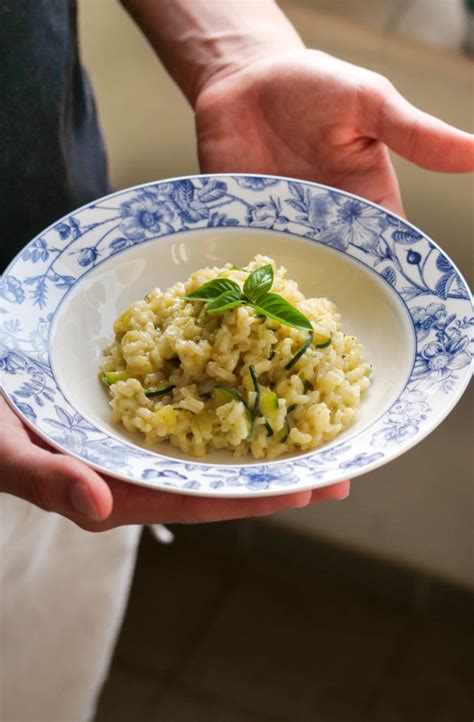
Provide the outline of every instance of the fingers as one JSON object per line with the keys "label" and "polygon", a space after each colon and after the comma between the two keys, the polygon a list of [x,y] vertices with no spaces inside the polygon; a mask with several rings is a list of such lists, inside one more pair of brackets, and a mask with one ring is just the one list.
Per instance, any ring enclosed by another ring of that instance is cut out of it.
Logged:
{"label": "fingers", "polygon": [[379,141],[372,141],[372,147],[367,151],[362,165],[345,174],[338,184],[342,189],[363,197],[403,217],[406,215],[404,209],[397,177],[391,161],[387,147]]}
{"label": "fingers", "polygon": [[318,502],[326,500],[343,500],[349,497],[351,480],[346,480],[336,484],[318,489],[313,490],[311,495],[310,504],[318,503]]}
{"label": "fingers", "polygon": [[163,523],[201,523],[267,515],[285,508],[305,507],[311,500],[311,492],[307,491],[270,497],[222,499],[217,498],[201,497],[159,491],[126,483],[115,479],[108,480],[114,499],[114,511],[107,523],[112,525],[136,523],[140,524]]}
{"label": "fingers", "polygon": [[154,523],[158,521],[165,523],[201,523],[251,517],[266,516],[285,509],[305,507],[309,504],[325,500],[347,498],[350,488],[350,482],[346,481],[319,489],[279,495],[253,498],[236,498],[226,499],[191,496],[158,491],[110,480],[116,509],[124,510],[126,514],[136,517],[136,523]]}
{"label": "fingers", "polygon": [[78,514],[85,519],[102,520],[108,517],[112,510],[112,496],[108,485],[99,475],[77,460],[62,454],[54,454],[33,444],[27,442],[17,446],[2,446],[2,473],[4,477],[2,484],[3,490],[26,500],[48,511],[52,511],[65,515]]}
{"label": "fingers", "polygon": [[429,170],[444,172],[466,172],[474,170],[474,135],[456,128],[420,110],[407,101],[389,82],[383,79],[376,88],[369,88],[365,94],[366,100],[365,124],[370,135],[385,143],[398,154],[410,161]]}
{"label": "fingers", "polygon": [[[306,507],[311,499],[311,491],[305,491],[296,493],[270,497],[230,499],[210,499],[203,497],[195,497],[183,496],[177,509],[178,515],[184,522],[207,522],[245,518],[267,516],[283,509]],[[179,523],[180,518],[174,520]]]}
{"label": "fingers", "polygon": [[351,482],[345,481],[325,488],[269,497],[221,499],[191,496],[160,491],[127,483],[110,477],[108,481],[114,498],[114,508],[112,514],[103,522],[94,522],[72,515],[71,519],[89,531],[103,531],[124,524],[185,523],[201,523],[234,519],[266,516],[285,509],[302,507],[326,500],[333,500],[345,499],[348,495]]}

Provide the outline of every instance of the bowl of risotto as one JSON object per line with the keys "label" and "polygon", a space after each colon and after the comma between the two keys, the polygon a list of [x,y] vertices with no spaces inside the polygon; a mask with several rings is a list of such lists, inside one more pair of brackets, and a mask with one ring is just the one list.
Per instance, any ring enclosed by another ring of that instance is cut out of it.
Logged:
{"label": "bowl of risotto", "polygon": [[0,364],[5,397],[25,422],[49,443],[109,475],[158,489],[210,496],[251,496],[314,488],[367,472],[405,452],[437,426],[461,396],[471,374],[472,301],[466,283],[450,259],[432,240],[401,218],[356,196],[312,183],[270,176],[221,175],[188,177],[152,183],[115,193],[69,214],[34,239],[12,263],[0,283]]}

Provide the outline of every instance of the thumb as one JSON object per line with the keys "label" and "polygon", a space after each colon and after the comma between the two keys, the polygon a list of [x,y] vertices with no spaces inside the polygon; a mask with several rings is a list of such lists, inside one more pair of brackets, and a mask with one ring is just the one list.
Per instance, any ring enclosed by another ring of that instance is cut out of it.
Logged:
{"label": "thumb", "polygon": [[372,88],[367,98],[371,107],[367,107],[365,115],[368,122],[368,134],[383,142],[398,154],[410,161],[429,170],[444,172],[466,172],[474,170],[474,135],[456,128],[420,110],[407,101],[387,80],[383,79],[376,89]]}
{"label": "thumb", "polygon": [[106,519],[112,511],[113,501],[109,486],[98,474],[81,462],[65,455],[52,453],[33,444],[28,444],[27,448],[22,447],[21,451],[11,450],[4,455],[5,469],[5,483],[2,483],[2,489],[28,501],[47,511],[52,511],[67,516],[80,514],[97,522]]}

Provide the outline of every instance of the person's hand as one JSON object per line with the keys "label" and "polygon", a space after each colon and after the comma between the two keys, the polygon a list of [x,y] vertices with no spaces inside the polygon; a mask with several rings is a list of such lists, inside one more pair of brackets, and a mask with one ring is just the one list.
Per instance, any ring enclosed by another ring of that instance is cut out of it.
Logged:
{"label": "person's hand", "polygon": [[8,405],[0,392],[0,490],[12,494],[30,502],[45,510],[59,513],[75,522],[79,526],[90,531],[102,531],[126,524],[183,523],[196,523],[248,517],[264,516],[285,508],[300,507],[327,499],[345,499],[349,492],[349,482],[343,482],[317,490],[293,493],[279,496],[250,499],[215,499],[164,492],[134,485],[108,477],[104,478],[78,460],[53,450],[25,426]]}
{"label": "person's hand", "polygon": [[282,175],[319,182],[355,193],[402,215],[403,209],[397,180],[386,146],[414,163],[434,171],[457,172],[474,170],[474,137],[420,111],[401,96],[386,78],[318,51],[303,48],[281,53],[274,51],[262,58],[224,68],[206,80],[195,101],[199,156],[202,172],[238,172]]}

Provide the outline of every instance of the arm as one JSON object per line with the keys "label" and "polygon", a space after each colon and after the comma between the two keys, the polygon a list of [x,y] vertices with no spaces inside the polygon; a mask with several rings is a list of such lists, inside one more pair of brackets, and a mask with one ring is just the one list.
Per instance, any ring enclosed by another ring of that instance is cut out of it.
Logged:
{"label": "arm", "polygon": [[123,5],[142,29],[168,71],[194,107],[200,92],[209,81],[224,77],[246,64],[283,51],[300,50],[304,48],[303,42],[289,21],[273,0],[121,0]]}

